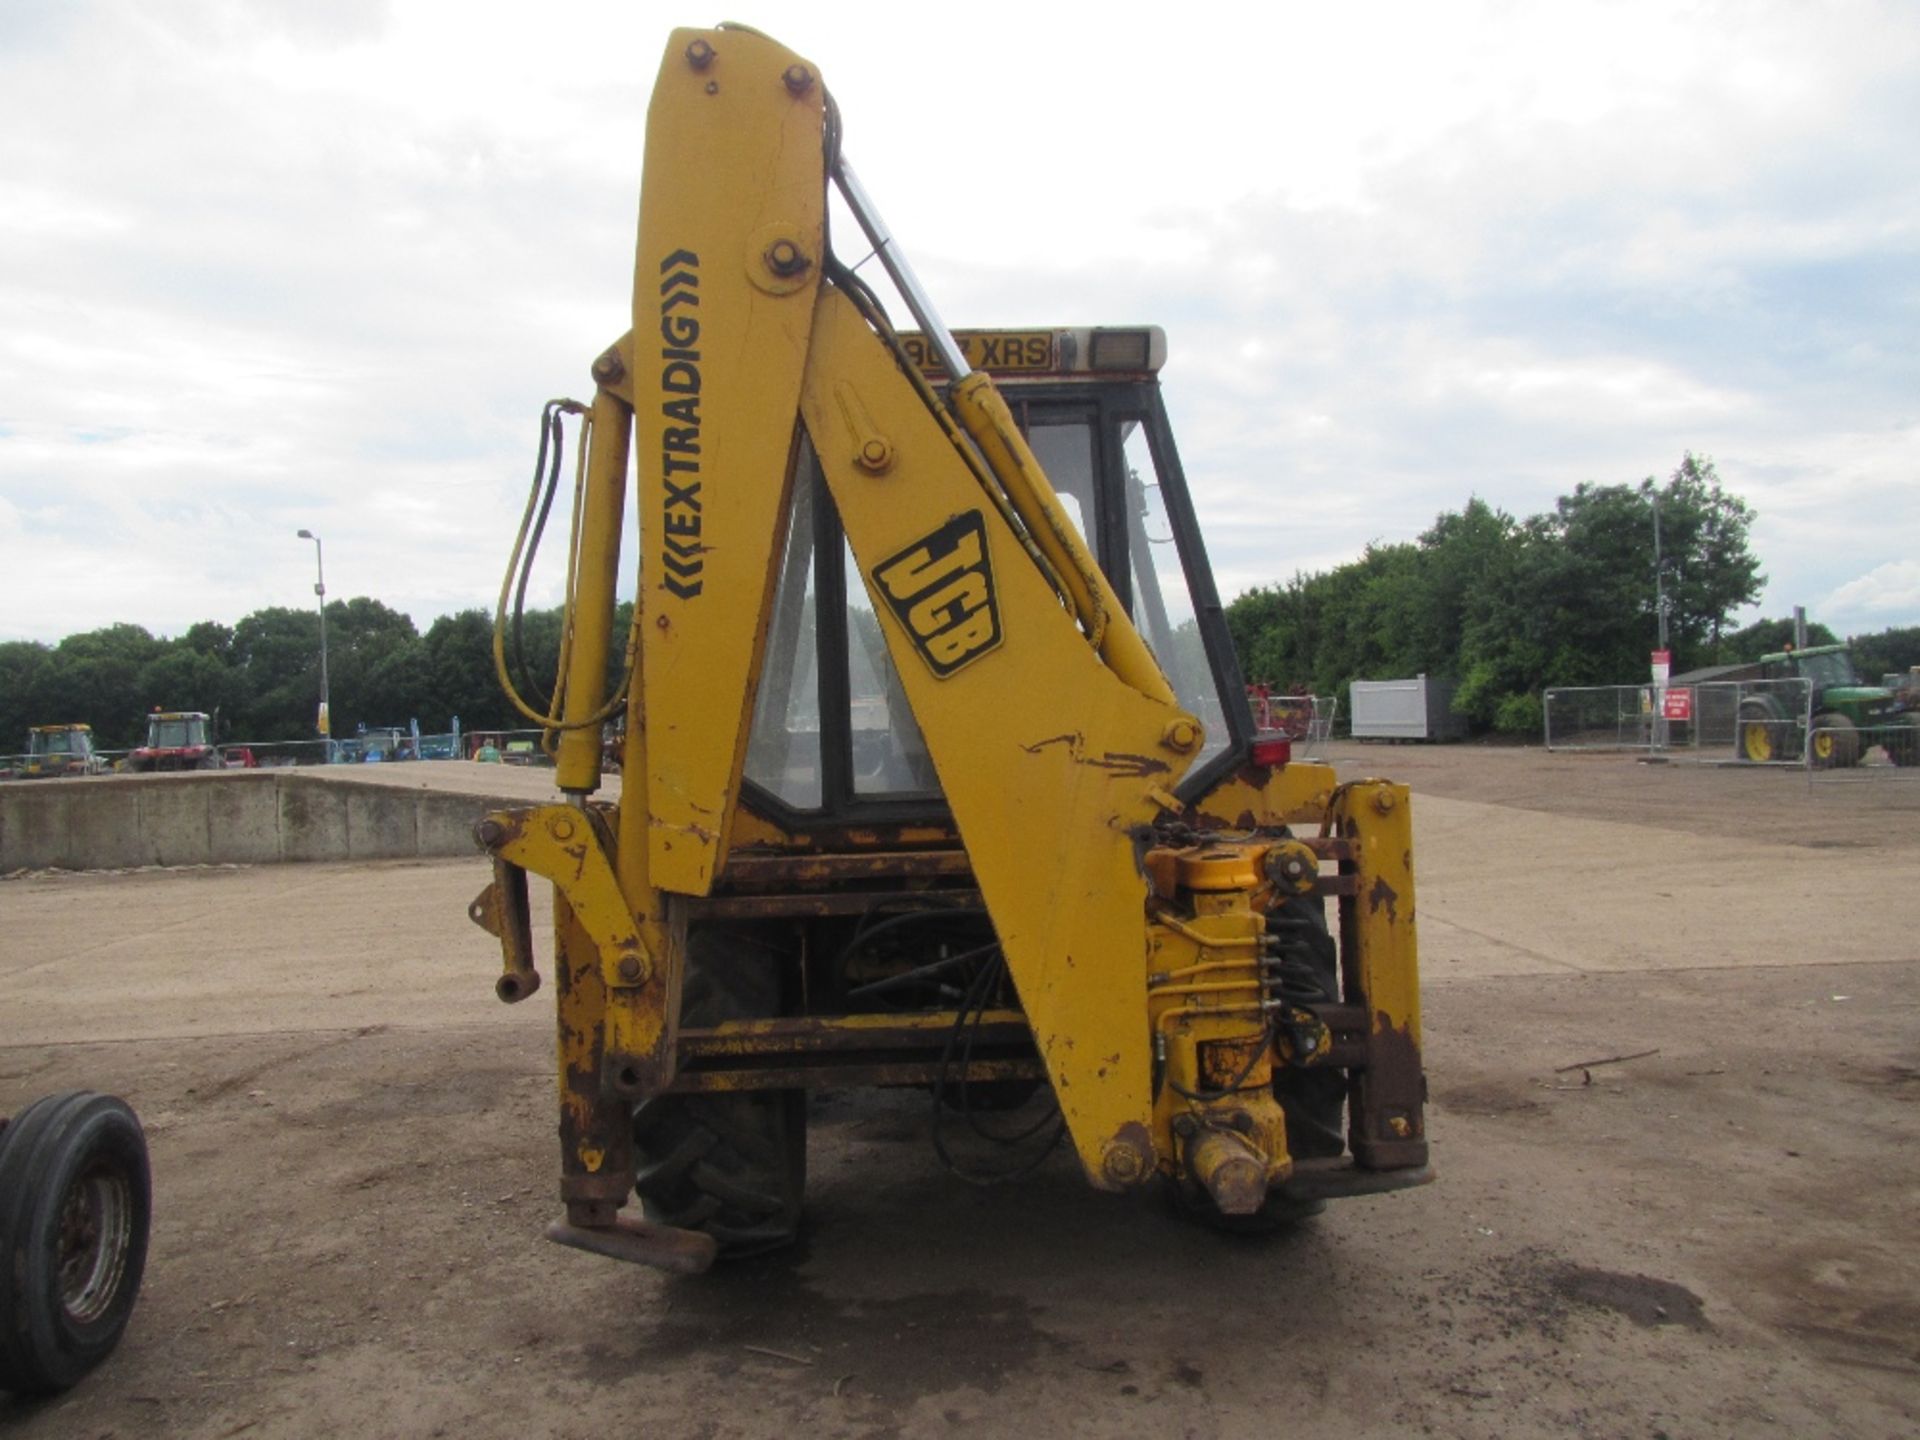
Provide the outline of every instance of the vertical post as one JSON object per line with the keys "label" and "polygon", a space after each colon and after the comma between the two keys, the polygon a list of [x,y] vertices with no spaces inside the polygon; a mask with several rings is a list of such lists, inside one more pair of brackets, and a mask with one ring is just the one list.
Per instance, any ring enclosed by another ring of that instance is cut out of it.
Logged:
{"label": "vertical post", "polygon": [[1665,651],[1669,648],[1667,605],[1664,593],[1664,570],[1660,518],[1660,502],[1658,492],[1651,494],[1653,512],[1654,552],[1656,579],[1656,600],[1658,648]]}
{"label": "vertical post", "polygon": [[331,723],[329,696],[328,659],[323,553],[321,538],[310,530],[303,528],[298,531],[298,537],[312,540],[316,547],[316,560],[317,578],[314,590],[318,601],[320,630],[320,705],[317,728],[322,735],[328,738],[330,751]]}
{"label": "vertical post", "polygon": [[[1657,648],[1663,655],[1669,652],[1667,606],[1664,591],[1664,566],[1662,554],[1660,515],[1660,498],[1657,490],[1650,492],[1653,514],[1654,552],[1656,588]],[[1665,675],[1657,678],[1654,694],[1654,748],[1659,751],[1667,749],[1668,723],[1665,714]]]}
{"label": "vertical post", "polygon": [[1411,819],[1407,786],[1369,779],[1340,787],[1330,817],[1335,831],[1354,846],[1352,859],[1340,862],[1342,873],[1354,876],[1355,893],[1340,902],[1343,985],[1347,1001],[1364,1005],[1367,1014],[1366,1067],[1356,1074],[1349,1109],[1349,1142],[1357,1162],[1364,1169],[1393,1169],[1426,1164],[1428,1156],[1423,1114],[1425,1091],[1422,1065]]}
{"label": "vertical post", "polygon": [[609,1024],[609,993],[600,969],[598,949],[556,885],[553,902],[556,951],[554,965],[560,1089],[561,1194],[571,1224],[588,1227],[609,1227],[633,1186],[631,1108],[603,1084]]}

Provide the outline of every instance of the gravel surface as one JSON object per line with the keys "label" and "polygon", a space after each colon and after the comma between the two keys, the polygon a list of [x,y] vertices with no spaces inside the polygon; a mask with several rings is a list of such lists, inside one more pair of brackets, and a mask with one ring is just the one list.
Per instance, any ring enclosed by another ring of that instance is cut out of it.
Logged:
{"label": "gravel surface", "polygon": [[0,884],[0,1112],[58,1087],[123,1093],[149,1128],[159,1199],[147,1285],[122,1349],[69,1396],[33,1405],[0,1396],[0,1426],[23,1437],[586,1436],[1256,1435],[1908,1436],[1920,1421],[1920,1168],[1915,1100],[1920,1093],[1920,785],[1808,785],[1804,777],[1502,749],[1338,746],[1342,774],[1393,773],[1415,782],[1426,1023],[1438,1183],[1418,1191],[1339,1204],[1298,1234],[1249,1244],[1189,1228],[1154,1200],[1093,1195],[1063,1153],[1021,1186],[981,1191],[948,1179],[929,1152],[924,1095],[859,1093],[821,1097],[811,1113],[809,1235],[799,1250],[692,1279],[670,1278],[543,1244],[554,1184],[551,1012],[544,995],[513,1009],[491,999],[498,951],[463,915],[486,870],[476,861],[27,876]]}

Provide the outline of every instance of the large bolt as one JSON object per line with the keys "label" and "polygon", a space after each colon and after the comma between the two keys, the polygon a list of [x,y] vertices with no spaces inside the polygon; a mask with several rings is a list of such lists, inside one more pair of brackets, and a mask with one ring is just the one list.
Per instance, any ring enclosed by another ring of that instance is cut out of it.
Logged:
{"label": "large bolt", "polygon": [[1376,793],[1373,803],[1374,807],[1379,814],[1386,815],[1392,812],[1396,805],[1396,798],[1391,791],[1383,789]]}
{"label": "large bolt", "polygon": [[859,465],[871,473],[880,474],[890,467],[892,460],[891,444],[882,437],[870,437],[862,445],[856,458]]}
{"label": "large bolt", "polygon": [[685,52],[685,56],[690,66],[697,71],[704,71],[710,66],[715,56],[713,48],[705,39],[697,39],[690,43]]}
{"label": "large bolt", "polygon": [[811,262],[798,245],[790,239],[781,238],[767,247],[763,257],[769,269],[777,276],[789,278],[805,273]]}
{"label": "large bolt", "polygon": [[486,818],[477,823],[475,830],[475,836],[478,843],[482,848],[491,849],[502,843],[506,837],[505,827],[497,820]]}
{"label": "large bolt", "polygon": [[787,68],[782,77],[786,87],[791,94],[797,97],[804,94],[811,88],[814,78],[812,72],[804,65],[796,64]]}
{"label": "large bolt", "polygon": [[1179,753],[1187,753],[1198,747],[1202,739],[1201,727],[1191,718],[1180,717],[1168,722],[1163,731],[1162,741],[1167,747]]}
{"label": "large bolt", "polygon": [[564,842],[572,838],[575,832],[575,826],[573,820],[567,816],[562,815],[552,817],[548,823],[549,832],[555,840]]}
{"label": "large bolt", "polygon": [[620,960],[617,969],[620,979],[627,984],[640,984],[645,976],[645,967],[638,956],[629,954]]}
{"label": "large bolt", "polygon": [[603,384],[617,383],[625,374],[624,365],[616,348],[608,350],[594,361],[591,372],[595,380]]}
{"label": "large bolt", "polygon": [[1134,1186],[1146,1177],[1148,1167],[1147,1157],[1139,1145],[1131,1140],[1117,1139],[1106,1144],[1102,1158],[1102,1170],[1105,1178],[1117,1186]]}

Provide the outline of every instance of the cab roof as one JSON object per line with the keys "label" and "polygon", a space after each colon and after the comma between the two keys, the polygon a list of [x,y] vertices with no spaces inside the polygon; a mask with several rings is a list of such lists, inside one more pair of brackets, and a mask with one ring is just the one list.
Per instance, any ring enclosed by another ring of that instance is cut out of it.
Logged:
{"label": "cab roof", "polygon": [[1762,656],[1762,663],[1781,662],[1788,661],[1798,657],[1818,656],[1849,652],[1850,647],[1846,642],[1822,645],[1813,645],[1797,648],[1791,648]]}
{"label": "cab roof", "polygon": [[[1166,361],[1167,345],[1164,330],[1151,324],[1134,326],[956,330],[949,332],[969,365],[1002,380],[1112,379],[1155,376]],[[913,363],[930,378],[943,377],[946,373],[924,332],[905,331],[899,337]]]}

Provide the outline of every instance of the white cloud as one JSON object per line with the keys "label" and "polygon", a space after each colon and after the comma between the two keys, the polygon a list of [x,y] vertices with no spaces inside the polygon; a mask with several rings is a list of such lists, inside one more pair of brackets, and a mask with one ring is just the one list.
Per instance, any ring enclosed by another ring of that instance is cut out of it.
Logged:
{"label": "white cloud", "polygon": [[[1920,189],[1909,147],[1920,126],[1920,17],[1900,6],[1746,5],[1739,16],[1657,4],[1107,7],[985,6],[931,42],[918,12],[872,1],[795,5],[770,28],[820,65],[846,114],[848,151],[954,324],[1157,321],[1170,331],[1168,395],[1226,591],[1351,558],[1368,540],[1407,540],[1473,493],[1524,515],[1584,479],[1633,480],[1703,451],[1756,507],[1770,613],[1807,599],[1831,612],[1898,624],[1898,585],[1862,588],[1920,528],[1915,436],[1920,430]],[[333,594],[372,593],[416,615],[490,602],[525,487],[539,402],[587,386],[586,364],[624,328],[644,111],[666,24],[631,4],[100,3],[7,10],[0,27],[0,634],[45,638],[124,618],[166,629],[312,598],[302,524],[325,534]]]}
{"label": "white cloud", "polygon": [[1907,558],[1885,562],[1839,587],[1825,599],[1822,610],[1868,617],[1883,617],[1887,624],[1908,624],[1920,610],[1920,559]]}

